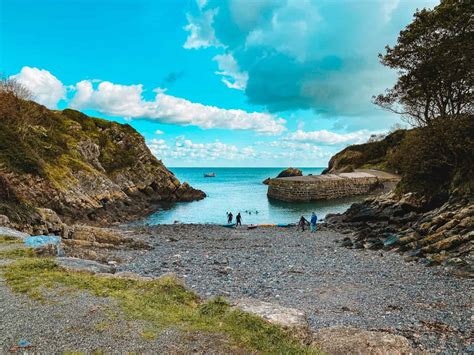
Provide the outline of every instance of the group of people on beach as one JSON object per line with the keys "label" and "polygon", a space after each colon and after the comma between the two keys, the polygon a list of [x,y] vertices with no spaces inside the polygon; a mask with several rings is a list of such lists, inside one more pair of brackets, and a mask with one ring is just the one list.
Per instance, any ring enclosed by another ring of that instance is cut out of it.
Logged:
{"label": "group of people on beach", "polygon": [[[304,232],[306,226],[310,226],[310,230],[312,233],[316,232],[317,228],[317,216],[315,212],[312,212],[312,214],[309,222],[304,216],[301,216],[301,217],[298,223],[298,230],[300,230]],[[240,211],[235,218],[236,224],[236,226],[242,226],[242,217]],[[228,225],[233,223],[234,215],[230,212],[226,212],[227,217],[227,221]],[[256,213],[258,214],[258,210]],[[248,212],[247,210],[246,213]]]}
{"label": "group of people on beach", "polygon": [[[233,222],[233,216],[232,212],[226,212],[227,216],[227,220],[228,224],[232,224]],[[236,217],[236,226],[241,226],[242,224],[241,225],[242,220],[242,216],[241,216],[240,212],[239,212]]]}
{"label": "group of people on beach", "polygon": [[301,217],[298,224],[298,230],[301,229],[301,231],[305,231],[305,228],[308,224],[310,227],[310,229],[312,233],[316,232],[317,228],[317,216],[314,211],[312,214],[309,222],[304,216],[301,216]]}

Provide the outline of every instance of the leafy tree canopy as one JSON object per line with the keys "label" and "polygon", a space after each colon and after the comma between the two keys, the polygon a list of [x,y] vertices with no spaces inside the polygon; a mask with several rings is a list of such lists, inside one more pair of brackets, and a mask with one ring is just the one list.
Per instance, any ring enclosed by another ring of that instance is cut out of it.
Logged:
{"label": "leafy tree canopy", "polygon": [[447,119],[456,115],[473,113],[474,41],[474,0],[441,0],[440,4],[431,10],[419,10],[415,13],[413,22],[401,31],[397,43],[394,47],[386,46],[386,53],[379,55],[382,64],[398,71],[399,77],[394,87],[375,97],[374,102],[383,108],[400,114],[412,124],[420,126],[430,125],[434,118],[441,116]]}

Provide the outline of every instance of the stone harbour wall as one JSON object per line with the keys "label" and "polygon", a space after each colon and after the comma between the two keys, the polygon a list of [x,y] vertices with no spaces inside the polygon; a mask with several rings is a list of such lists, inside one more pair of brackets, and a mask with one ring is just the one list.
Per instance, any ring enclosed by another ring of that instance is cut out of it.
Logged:
{"label": "stone harbour wall", "polygon": [[284,201],[302,201],[325,200],[351,196],[368,194],[377,189],[384,187],[384,183],[393,180],[386,177],[381,177],[367,173],[357,172],[355,173],[350,173],[330,174],[310,176],[281,178],[277,178],[269,180],[267,196],[271,198]]}

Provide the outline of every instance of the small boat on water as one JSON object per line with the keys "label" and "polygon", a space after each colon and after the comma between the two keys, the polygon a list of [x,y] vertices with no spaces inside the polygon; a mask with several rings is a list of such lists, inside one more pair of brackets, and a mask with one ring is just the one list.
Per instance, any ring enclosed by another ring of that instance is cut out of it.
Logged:
{"label": "small boat on water", "polygon": [[231,224],[226,224],[222,225],[222,227],[229,228],[235,228],[236,226],[236,224],[234,223],[229,223]]}
{"label": "small boat on water", "polygon": [[213,172],[209,173],[205,173],[204,176],[205,177],[216,177],[216,174]]}

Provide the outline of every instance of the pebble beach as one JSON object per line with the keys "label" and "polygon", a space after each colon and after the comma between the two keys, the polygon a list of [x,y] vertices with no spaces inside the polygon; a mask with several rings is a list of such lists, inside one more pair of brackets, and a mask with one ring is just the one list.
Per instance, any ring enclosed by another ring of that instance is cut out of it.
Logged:
{"label": "pebble beach", "polygon": [[144,276],[157,276],[167,273],[175,273],[189,287],[205,298],[224,296],[229,299],[252,298],[302,310],[306,313],[312,329],[335,326],[352,326],[364,329],[384,331],[407,337],[417,349],[432,352],[473,351],[470,346],[472,322],[472,280],[454,277],[441,267],[428,268],[422,264],[405,262],[401,256],[392,252],[347,249],[338,245],[343,235],[330,231],[322,230],[315,233],[297,231],[295,227],[287,228],[269,227],[249,230],[245,227],[234,229],[213,225],[191,225],[178,224],[121,229],[121,233],[132,235],[152,245],[153,250],[117,251],[115,257],[121,260],[118,270],[135,272]]}

